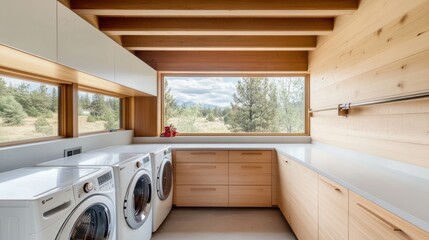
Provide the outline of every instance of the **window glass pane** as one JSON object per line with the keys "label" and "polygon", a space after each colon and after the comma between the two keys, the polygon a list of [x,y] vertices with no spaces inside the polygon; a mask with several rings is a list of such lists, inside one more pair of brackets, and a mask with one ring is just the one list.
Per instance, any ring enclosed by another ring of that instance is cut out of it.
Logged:
{"label": "window glass pane", "polygon": [[173,124],[179,133],[305,133],[305,77],[197,77],[193,76],[183,77],[165,76],[164,81],[164,125]]}
{"label": "window glass pane", "polygon": [[116,129],[120,129],[120,99],[113,97],[100,94],[96,93],[92,93],[81,91],[79,91],[78,114],[79,121],[78,124],[78,133],[84,133],[102,131]]}
{"label": "window glass pane", "polygon": [[58,115],[59,87],[52,85],[15,78],[0,75],[0,143],[15,141],[26,140],[45,137],[58,136]]}

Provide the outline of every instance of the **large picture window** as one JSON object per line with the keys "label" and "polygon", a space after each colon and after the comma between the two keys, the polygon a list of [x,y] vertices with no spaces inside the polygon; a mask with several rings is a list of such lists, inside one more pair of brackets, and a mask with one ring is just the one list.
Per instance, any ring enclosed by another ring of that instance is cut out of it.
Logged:
{"label": "large picture window", "polygon": [[102,94],[83,91],[79,91],[78,94],[79,98],[78,105],[78,130],[79,134],[94,132],[109,131],[116,130],[120,128],[121,111],[120,106],[120,98],[110,96]]}
{"label": "large picture window", "polygon": [[163,104],[164,110],[163,120],[165,125],[173,124],[181,135],[210,134],[223,134],[227,135],[242,134],[259,134],[274,135],[307,134],[306,99],[307,86],[306,76],[252,77],[230,76],[163,76],[164,98]]}
{"label": "large picture window", "polygon": [[4,145],[4,143],[20,141],[27,141],[33,139],[59,136],[59,86],[26,80],[8,76],[0,75],[0,145]]}

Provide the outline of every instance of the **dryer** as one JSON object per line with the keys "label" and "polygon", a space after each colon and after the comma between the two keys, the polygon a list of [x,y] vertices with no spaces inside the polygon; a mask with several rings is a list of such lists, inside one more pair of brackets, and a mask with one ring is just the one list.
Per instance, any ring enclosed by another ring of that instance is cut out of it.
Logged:
{"label": "dryer", "polygon": [[0,175],[0,240],[43,240],[50,239],[54,240],[81,239],[86,235],[86,239],[97,240],[102,239],[109,240],[116,239],[115,209],[115,189],[112,168],[46,167],[33,167],[31,168],[24,168],[2,173]]}
{"label": "dryer", "polygon": [[112,167],[115,180],[116,189],[117,237],[118,240],[134,239],[145,240],[150,240],[152,235],[152,184],[152,171],[150,158],[148,154],[107,153],[85,153],[69,157],[56,160],[40,164],[44,166],[107,166]]}
{"label": "dryer", "polygon": [[172,208],[173,196],[173,170],[171,148],[169,145],[157,144],[134,144],[132,145],[128,145],[114,146],[93,151],[93,152],[104,153],[149,153],[152,164],[152,177],[156,183],[154,181],[153,188],[154,195],[153,204],[153,232],[156,231],[167,217]]}

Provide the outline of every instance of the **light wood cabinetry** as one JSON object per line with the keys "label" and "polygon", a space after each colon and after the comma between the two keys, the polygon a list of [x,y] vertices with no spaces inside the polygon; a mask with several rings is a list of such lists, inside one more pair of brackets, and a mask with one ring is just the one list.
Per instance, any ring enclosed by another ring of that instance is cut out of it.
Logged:
{"label": "light wood cabinetry", "polygon": [[176,163],[187,162],[195,162],[200,163],[209,162],[228,163],[228,151],[176,151],[175,161]]}
{"label": "light wood cabinetry", "polygon": [[341,240],[348,239],[348,203],[349,199],[348,194],[348,189],[343,187],[336,183],[324,177],[319,175],[319,240]]}
{"label": "light wood cabinetry", "polygon": [[229,206],[234,207],[264,207],[271,206],[271,186],[229,186]]}
{"label": "light wood cabinetry", "polygon": [[57,4],[57,0],[40,0],[36,1],[20,0],[2,0],[0,10],[0,43],[7,46],[53,61],[57,61],[57,17],[56,12]]}
{"label": "light wood cabinetry", "polygon": [[429,239],[429,233],[423,231],[391,213],[376,205],[364,198],[350,191],[349,199],[350,197],[349,206],[349,240],[377,240],[381,239],[398,240],[418,240]]}
{"label": "light wood cabinetry", "polygon": [[115,57],[114,48],[116,43],[97,29],[81,18],[68,8],[58,2],[58,7],[57,11],[58,17],[58,63],[65,65],[78,70],[107,80],[114,81],[115,76]]}
{"label": "light wood cabinetry", "polygon": [[[227,151],[205,150],[188,151],[186,150],[178,150],[174,152],[175,176],[175,201],[177,206],[226,206],[249,207],[271,207],[272,183],[272,174],[271,151]],[[216,199],[211,199],[214,195]],[[226,203],[222,202],[226,199]]]}
{"label": "light wood cabinetry", "polygon": [[278,155],[278,173],[279,177],[278,188],[278,205],[279,207],[286,219],[290,219],[289,209],[290,207],[289,199],[290,178],[289,180],[290,170],[290,160],[284,156],[282,155]]}
{"label": "light wood cabinetry", "polygon": [[288,192],[289,206],[289,211],[290,219],[288,219],[291,226],[297,236],[301,240],[309,240],[318,239],[318,174],[311,170],[294,161],[290,161],[290,187]]}
{"label": "light wood cabinetry", "polygon": [[204,185],[206,186],[197,185],[199,186],[184,186],[178,185],[176,189],[175,188],[176,194],[176,202],[177,206],[202,207],[202,206],[207,207],[223,207],[228,206],[228,186]]}

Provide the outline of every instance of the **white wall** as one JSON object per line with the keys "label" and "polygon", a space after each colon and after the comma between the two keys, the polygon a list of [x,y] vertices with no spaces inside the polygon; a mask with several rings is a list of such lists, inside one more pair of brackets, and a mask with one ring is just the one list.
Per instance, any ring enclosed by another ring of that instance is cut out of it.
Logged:
{"label": "white wall", "polygon": [[85,152],[100,148],[117,145],[131,144],[133,136],[133,131],[118,131],[120,132],[107,133],[85,136],[77,138],[64,139],[52,141],[7,147],[0,148],[0,172],[6,171],[23,167],[33,166],[42,162],[52,160],[63,157],[64,153],[64,149],[67,149],[81,146],[83,152]]}

